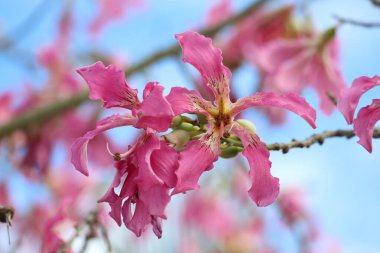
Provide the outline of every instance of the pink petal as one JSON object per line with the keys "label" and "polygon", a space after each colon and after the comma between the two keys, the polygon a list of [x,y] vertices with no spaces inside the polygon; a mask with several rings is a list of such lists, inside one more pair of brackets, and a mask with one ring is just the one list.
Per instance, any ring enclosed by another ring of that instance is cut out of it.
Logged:
{"label": "pink petal", "polygon": [[361,97],[364,93],[373,88],[380,85],[380,76],[375,76],[371,78],[363,76],[354,80],[351,87],[343,90],[340,98],[338,101],[338,108],[345,118],[348,124],[352,124],[354,116],[355,111]]}
{"label": "pink petal", "polygon": [[134,211],[132,215],[131,204],[131,200],[128,200],[124,202],[122,209],[123,217],[123,221],[126,227],[133,232],[134,232],[137,237],[140,237],[145,230],[147,225],[151,222],[151,216],[148,211],[147,207],[145,206],[143,202],[139,201],[136,202],[136,206]]}
{"label": "pink petal", "polygon": [[361,108],[358,113],[357,117],[354,121],[354,130],[355,134],[359,137],[358,143],[364,147],[368,152],[372,153],[372,137],[375,125],[380,119],[380,99],[374,99],[371,104],[371,105]]}
{"label": "pink petal", "polygon": [[302,53],[301,53],[293,58],[291,58],[278,67],[278,69],[273,73],[274,75],[273,79],[276,86],[281,90],[285,92],[294,92],[299,93],[305,87],[307,83],[307,79],[309,75],[312,70],[311,66],[312,54],[307,51]]}
{"label": "pink petal", "polygon": [[311,61],[310,72],[308,75],[309,83],[314,86],[317,92],[320,102],[320,107],[323,112],[327,115],[329,115],[335,110],[336,106],[327,95],[329,93],[339,100],[342,89],[346,86],[341,72],[337,54],[338,54],[338,45],[336,40],[332,40],[329,44],[321,54],[315,56],[313,60]]}
{"label": "pink petal", "polygon": [[122,115],[124,116],[117,115],[113,115],[102,120],[98,122],[96,127],[94,130],[87,132],[84,136],[79,138],[75,140],[71,147],[71,161],[75,168],[82,173],[88,177],[87,158],[87,148],[88,142],[92,139],[97,135],[105,131],[116,127],[132,125],[136,122],[136,118],[135,118],[130,115]]}
{"label": "pink petal", "polygon": [[188,143],[184,150],[180,154],[179,167],[176,172],[177,178],[177,184],[175,188],[171,195],[199,188],[197,183],[202,173],[213,168],[213,163],[217,160],[220,153],[220,144],[219,135],[207,133],[201,139],[192,141]]}
{"label": "pink petal", "polygon": [[110,189],[102,198],[98,200],[98,203],[105,202],[106,202],[110,205],[111,209],[111,210],[109,213],[110,217],[112,217],[118,225],[119,226],[121,226],[121,219],[122,205],[123,199],[120,197],[115,193],[113,188],[110,188]]}
{"label": "pink petal", "polygon": [[262,143],[258,136],[253,132],[247,128],[242,126],[238,124],[234,124],[232,131],[234,134],[238,135],[244,145],[244,149],[242,153],[248,160],[250,167],[249,176],[252,181],[252,186],[248,192],[253,201],[259,206],[265,206],[269,205],[274,202],[279,192],[279,179],[272,176],[270,172],[271,164],[269,160],[270,155],[264,143]]}
{"label": "pink petal", "polygon": [[156,83],[151,82],[146,85],[144,92],[144,99],[140,107],[136,108],[133,112],[136,113],[139,119],[134,126],[138,128],[151,128],[160,132],[163,132],[167,130],[171,124],[174,114],[170,104],[163,95],[164,88]]}
{"label": "pink petal", "polygon": [[190,91],[184,88],[180,87],[173,87],[167,97],[167,99],[172,106],[175,115],[179,115],[185,113],[198,113],[208,115],[208,111],[212,110],[215,107],[211,103],[202,98],[198,91],[192,90]]}
{"label": "pink petal", "polygon": [[124,72],[113,65],[110,65],[106,68],[101,61],[89,66],[78,69],[77,68],[77,72],[84,78],[88,85],[90,90],[90,98],[95,100],[98,99],[103,100],[105,108],[116,107],[123,107],[129,109],[135,108],[140,103],[137,96],[137,90],[130,87],[126,82]]}
{"label": "pink petal", "polygon": [[231,76],[230,70],[223,65],[222,61],[223,59],[221,50],[213,47],[212,40],[201,35],[195,32],[186,32],[181,34],[177,34],[176,38],[179,42],[182,48],[183,54],[183,61],[192,64],[201,74],[206,84],[214,93],[215,97],[229,97],[229,80]]}
{"label": "pink petal", "polygon": [[293,59],[297,59],[301,54],[307,50],[309,44],[308,40],[304,39],[289,40],[281,39],[282,40],[277,40],[269,44],[265,47],[263,47],[261,52],[259,52],[257,59],[260,67],[267,72],[273,73],[278,69],[286,62]]}
{"label": "pink petal", "polygon": [[295,113],[301,117],[305,120],[314,128],[316,128],[315,122],[316,118],[316,111],[307,103],[305,99],[293,93],[291,93],[284,95],[278,95],[272,92],[259,92],[255,94],[244,98],[239,99],[233,106],[231,113],[233,115],[235,115],[246,109],[250,107],[259,106],[271,106],[286,109]]}
{"label": "pink petal", "polygon": [[166,219],[164,210],[166,206],[170,200],[170,196],[168,194],[168,188],[165,184],[155,173],[152,167],[151,160],[152,155],[153,151],[160,148],[160,142],[157,136],[153,133],[148,133],[139,140],[140,144],[135,151],[136,166],[138,170],[137,176],[135,177],[134,182],[137,186],[138,190],[138,197],[145,205],[151,215],[156,215]]}
{"label": "pink petal", "polygon": [[174,188],[176,184],[177,180],[175,173],[178,167],[178,153],[164,141],[160,141],[160,149],[153,151],[151,157],[151,165],[154,172],[166,185],[169,188]]}

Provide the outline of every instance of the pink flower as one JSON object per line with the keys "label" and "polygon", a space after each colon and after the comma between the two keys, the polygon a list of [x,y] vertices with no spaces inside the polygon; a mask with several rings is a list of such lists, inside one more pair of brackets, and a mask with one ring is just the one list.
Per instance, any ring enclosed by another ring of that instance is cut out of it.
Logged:
{"label": "pink flower", "polygon": [[137,128],[150,128],[160,132],[166,131],[172,122],[173,112],[169,103],[163,95],[163,87],[153,82],[148,83],[145,88],[143,94],[143,102],[139,101],[137,94],[137,90],[130,87],[126,81],[124,76],[124,72],[112,65],[105,67],[100,61],[90,66],[78,69],[78,73],[85,79],[90,89],[90,99],[102,99],[105,108],[118,107],[122,107],[131,110],[132,114],[120,115],[113,115],[97,123],[96,129],[87,133],[82,137],[77,139],[72,146],[72,162],[77,170],[88,176],[87,161],[87,145],[89,141],[99,134],[107,130],[117,127],[132,125]]}
{"label": "pink flower", "polygon": [[[142,234],[148,224],[152,224],[154,233],[160,238],[162,233],[161,220],[166,218],[164,210],[170,200],[169,189],[175,187],[176,179],[174,172],[178,166],[178,154],[174,149],[167,145],[165,141],[160,141],[155,132],[162,132],[167,130],[171,123],[174,115],[170,104],[163,95],[163,87],[153,82],[147,84],[143,93],[143,102],[137,98],[137,90],[133,89],[126,83],[123,71],[111,65],[107,67],[99,62],[91,66],[79,69],[78,73],[85,79],[89,86],[91,99],[102,99],[105,108],[116,107],[122,107],[130,110],[133,114],[113,115],[98,122],[95,129],[86,133],[83,137],[78,138],[71,147],[72,156],[71,160],[78,171],[88,176],[87,161],[87,145],[89,141],[99,134],[112,128],[123,126],[132,126],[146,129],[134,145],[130,147],[128,151],[122,154],[116,152],[113,157],[118,161],[115,165],[117,173],[113,182],[109,189],[99,201],[109,203],[111,210],[110,215],[120,227],[122,221],[128,229],[134,232],[138,237]],[[122,184],[120,193],[116,194],[114,189]]]}
{"label": "pink flower", "polygon": [[354,130],[355,134],[359,137],[358,143],[364,147],[368,152],[372,153],[372,137],[374,128],[378,120],[380,120],[380,99],[374,99],[371,104],[367,106],[360,109],[358,113],[356,118],[354,120],[354,114],[360,99],[363,94],[369,90],[377,86],[380,86],[380,76],[375,76],[371,78],[363,76],[354,80],[351,87],[346,89],[342,91],[341,97],[338,101],[338,108],[345,118],[348,124],[354,124]]}
{"label": "pink flower", "polygon": [[[178,166],[178,155],[176,151],[167,145],[165,141],[160,141],[153,131],[148,129],[129,150],[130,153],[126,159],[116,162],[117,173],[111,186],[104,196],[97,202],[105,202],[109,203],[111,210],[110,215],[120,227],[122,219],[126,227],[139,236],[143,233],[147,225],[151,224],[154,232],[159,239],[162,234],[161,220],[166,218],[164,209],[170,200],[169,189],[174,187],[176,183],[176,178],[174,173]],[[115,194],[115,189],[121,184],[120,194]],[[135,208],[131,207],[135,204]]]}
{"label": "pink flower", "polygon": [[142,0],[98,0],[99,4],[99,13],[90,25],[90,32],[94,34],[98,34],[102,30],[105,25],[111,21],[117,20],[122,18],[125,12],[129,8],[135,8],[143,4]]}
{"label": "pink flower", "polygon": [[205,84],[213,93],[215,101],[208,101],[202,98],[197,91],[190,91],[184,88],[174,87],[167,97],[176,115],[184,113],[196,113],[206,115],[209,126],[207,133],[198,140],[190,141],[180,154],[179,167],[176,173],[178,181],[172,194],[179,193],[198,188],[197,182],[203,172],[211,169],[221,153],[221,139],[224,143],[231,133],[239,137],[244,147],[243,154],[248,160],[251,168],[249,176],[252,181],[252,186],[249,192],[250,197],[255,201],[258,206],[265,206],[271,204],[279,193],[279,180],[270,174],[269,152],[264,144],[252,129],[235,121],[234,117],[247,108],[257,106],[273,106],[287,109],[296,113],[306,120],[314,128],[316,115],[314,109],[303,99],[294,94],[289,94],[280,96],[269,92],[263,92],[239,99],[234,104],[230,100],[229,95],[230,91],[229,82],[231,75],[230,70],[223,65],[221,50],[213,47],[211,40],[194,32],[186,32],[175,36],[183,49],[183,60],[193,65],[201,74]]}
{"label": "pink flower", "polygon": [[306,85],[311,85],[316,91],[320,100],[320,107],[325,114],[331,114],[335,106],[329,98],[328,93],[338,98],[345,85],[339,66],[338,51],[339,49],[337,40],[335,38],[335,27],[328,30],[320,36],[304,37],[293,39],[283,39],[277,40],[267,45],[262,51],[260,55],[259,64],[264,71],[273,76],[273,83],[279,89],[284,92],[293,92],[300,93]]}
{"label": "pink flower", "polygon": [[[222,49],[226,63],[227,63],[233,67],[237,66],[243,60],[250,60],[254,65],[258,64],[259,57],[262,51],[267,45],[275,40],[289,36],[289,21],[294,8],[291,6],[286,6],[273,11],[268,12],[262,9],[257,10],[235,26],[231,37],[224,45]],[[227,12],[227,8],[223,8],[226,9],[224,13],[218,15],[230,16],[231,11]],[[221,7],[220,10],[224,10]]]}
{"label": "pink flower", "polygon": [[235,229],[236,217],[234,216],[230,206],[228,205],[226,201],[222,201],[214,194],[206,194],[199,192],[194,192],[187,200],[184,213],[183,218],[185,225],[194,225],[198,227],[207,237],[214,238],[226,238]]}

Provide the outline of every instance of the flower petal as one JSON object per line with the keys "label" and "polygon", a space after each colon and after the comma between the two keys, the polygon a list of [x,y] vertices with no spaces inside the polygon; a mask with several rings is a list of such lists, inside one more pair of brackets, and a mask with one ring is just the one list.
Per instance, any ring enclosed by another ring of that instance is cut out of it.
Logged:
{"label": "flower petal", "polygon": [[351,87],[343,90],[340,98],[338,102],[338,108],[345,118],[348,124],[352,124],[354,118],[354,114],[357,106],[359,102],[361,96],[366,92],[376,86],[380,86],[380,76],[375,76],[371,78],[363,76],[354,80]]}
{"label": "flower petal", "polygon": [[137,96],[137,90],[130,87],[126,82],[124,72],[113,65],[110,65],[106,68],[101,61],[89,66],[78,69],[77,68],[77,72],[84,78],[88,85],[90,90],[90,98],[95,100],[98,99],[103,100],[105,108],[116,107],[121,107],[129,109],[136,107],[140,103]]}
{"label": "flower petal", "polygon": [[192,64],[201,74],[206,84],[213,92],[216,97],[222,97],[229,98],[229,80],[231,76],[231,73],[229,69],[222,64],[222,51],[218,48],[214,48],[212,44],[212,40],[201,35],[195,32],[186,32],[181,34],[177,34],[176,38],[179,42],[182,48],[183,54],[183,61]]}
{"label": "flower petal", "polygon": [[178,167],[178,153],[172,148],[164,141],[160,141],[160,149],[153,151],[150,160],[152,168],[156,175],[165,183],[168,188],[174,188],[176,184],[177,180],[175,173]]}
{"label": "flower petal", "polygon": [[202,173],[213,168],[213,163],[217,160],[220,153],[220,144],[219,135],[208,133],[198,140],[194,140],[188,143],[184,150],[180,154],[179,167],[176,172],[177,178],[177,184],[175,188],[171,195],[199,188],[197,183]]}
{"label": "flower petal", "polygon": [[249,129],[238,124],[234,124],[232,131],[234,134],[238,135],[244,145],[244,149],[242,153],[248,160],[250,167],[249,176],[252,181],[252,186],[248,192],[253,201],[259,206],[265,206],[269,205],[274,202],[279,192],[279,179],[272,176],[270,172],[271,164],[269,160],[270,154],[265,145],[254,132]]}
{"label": "flower petal", "polygon": [[96,128],[88,132],[82,137],[75,140],[71,147],[71,161],[72,163],[78,171],[87,176],[88,176],[87,159],[87,148],[88,142],[92,139],[97,135],[107,130],[117,127],[123,126],[132,125],[136,122],[136,118],[129,115],[122,115],[124,116],[117,115],[113,115],[98,122]]}
{"label": "flower petal", "polygon": [[163,132],[167,130],[172,122],[174,115],[173,111],[170,104],[163,95],[164,88],[157,83],[151,82],[146,85],[144,92],[144,99],[140,106],[132,111],[137,115],[139,119],[134,126],[138,128],[151,128],[160,132]]}
{"label": "flower petal", "polygon": [[314,128],[316,128],[315,122],[316,118],[316,111],[309,105],[305,99],[293,93],[291,93],[284,95],[278,95],[272,92],[259,92],[255,94],[244,98],[239,99],[233,106],[231,113],[232,115],[236,115],[245,109],[256,106],[271,106],[286,109],[295,113],[301,117],[305,120]]}
{"label": "flower petal", "polygon": [[356,119],[354,121],[354,131],[359,138],[358,143],[364,147],[368,152],[372,153],[372,137],[375,125],[380,119],[380,99],[374,99],[371,104],[371,105],[364,107],[360,109]]}
{"label": "flower petal", "polygon": [[167,99],[172,106],[175,115],[179,115],[185,113],[198,113],[208,115],[208,111],[213,110],[214,106],[208,101],[202,98],[198,91],[192,90],[191,91],[185,88],[179,87],[173,87],[167,97]]}

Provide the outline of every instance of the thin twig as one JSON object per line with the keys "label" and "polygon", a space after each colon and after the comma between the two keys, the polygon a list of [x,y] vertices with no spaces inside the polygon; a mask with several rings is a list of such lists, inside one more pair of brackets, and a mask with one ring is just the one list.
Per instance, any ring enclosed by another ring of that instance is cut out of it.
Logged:
{"label": "thin twig", "polygon": [[380,7],[380,0],[369,0],[373,3],[372,4],[378,7]]}
{"label": "thin twig", "polygon": [[[88,91],[84,91],[66,100],[59,101],[45,106],[41,108],[29,111],[10,121],[5,124],[0,126],[0,140],[17,130],[27,128],[30,124],[34,124],[36,122],[41,122],[55,117],[61,113],[76,108],[87,100]],[[160,50],[145,58],[138,63],[128,68],[125,72],[126,76],[129,76],[145,68],[163,58],[174,55],[180,52],[180,48],[177,43],[163,50]],[[242,11],[223,22],[217,25],[207,29],[201,30],[201,33],[207,36],[213,36],[222,29],[227,26],[239,21],[263,5],[263,4],[269,0],[259,0],[249,5]]]}
{"label": "thin twig", "polygon": [[339,17],[341,16],[334,15],[334,18],[338,20],[339,23],[344,24],[349,24],[363,27],[368,28],[373,28],[380,27],[380,22],[372,22],[360,21],[347,18]]}
{"label": "thin twig", "polygon": [[[306,139],[301,141],[293,139],[291,142],[287,143],[275,143],[267,145],[268,150],[277,151],[281,151],[285,154],[286,152],[287,154],[289,150],[293,148],[308,148],[312,145],[316,143],[323,144],[325,140],[330,138],[337,137],[345,137],[349,139],[355,136],[355,134],[353,130],[336,130],[334,131],[326,131],[319,134],[314,134]],[[380,138],[380,128],[374,128],[373,138]]]}
{"label": "thin twig", "polygon": [[26,37],[29,33],[33,32],[36,27],[37,21],[41,21],[40,20],[45,14],[49,13],[47,6],[53,2],[48,0],[44,0],[39,3],[23,21],[11,32],[6,36],[0,39],[0,49],[3,50],[8,49],[14,47],[18,43],[20,43],[22,39]]}

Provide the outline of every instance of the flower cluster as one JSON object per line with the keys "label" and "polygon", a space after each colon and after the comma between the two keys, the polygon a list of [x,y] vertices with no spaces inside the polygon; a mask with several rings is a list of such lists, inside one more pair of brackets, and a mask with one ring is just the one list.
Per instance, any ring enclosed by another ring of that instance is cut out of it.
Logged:
{"label": "flower cluster", "polygon": [[[209,91],[212,101],[204,99],[197,91],[174,86],[166,97],[163,94],[163,87],[153,82],[148,83],[144,89],[142,102],[138,99],[137,91],[129,86],[125,79],[123,71],[111,65],[107,67],[99,62],[87,67],[80,68],[78,72],[86,81],[89,86],[91,99],[101,99],[105,108],[120,107],[130,110],[128,114],[111,116],[99,122],[96,128],[75,141],[72,147],[72,162],[77,170],[88,176],[87,161],[87,143],[98,134],[115,127],[132,126],[143,131],[138,139],[125,153],[113,153],[117,172],[111,187],[98,202],[107,202],[111,207],[110,215],[120,226],[122,220],[127,228],[131,230],[139,237],[147,225],[151,224],[156,235],[161,236],[161,220],[166,218],[164,210],[172,195],[198,188],[198,181],[202,173],[211,169],[219,156],[234,156],[240,151],[247,158],[251,168],[249,174],[252,185],[248,194],[258,206],[267,206],[275,200],[279,192],[279,182],[270,172],[269,152],[256,133],[252,123],[242,120],[235,120],[236,116],[245,109],[256,106],[272,106],[289,110],[300,116],[315,128],[316,111],[302,98],[294,94],[278,95],[271,92],[262,92],[231,102],[229,82],[231,77],[231,71],[223,65],[221,50],[213,47],[211,40],[195,32],[187,32],[175,35],[183,50],[183,61],[191,64],[201,73],[205,90]],[[199,115],[196,121],[182,115],[186,113]],[[174,130],[170,134],[160,136],[158,134],[167,131],[170,127]],[[122,188],[118,194],[114,191],[120,184]],[[172,139],[182,143],[180,148]],[[180,130],[185,131],[188,135],[179,134]]]}

